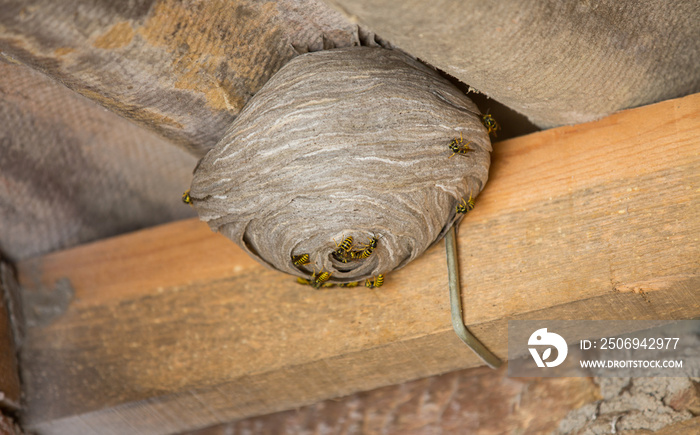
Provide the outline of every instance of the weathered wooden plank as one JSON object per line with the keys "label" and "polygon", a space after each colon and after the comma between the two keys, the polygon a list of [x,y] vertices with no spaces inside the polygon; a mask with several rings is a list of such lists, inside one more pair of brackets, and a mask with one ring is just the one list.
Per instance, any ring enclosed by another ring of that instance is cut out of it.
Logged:
{"label": "weathered wooden plank", "polygon": [[0,132],[0,251],[12,262],[99,239],[174,220],[195,216],[192,210],[182,206],[181,194],[189,185],[196,158],[153,133],[137,126],[26,66],[4,62],[0,55]]}
{"label": "weathered wooden plank", "polygon": [[[700,430],[700,417],[694,417],[694,418],[677,423],[666,427],[656,432],[656,435],[688,435],[697,434]],[[632,435],[644,435],[644,431],[638,431]]]}
{"label": "weathered wooden plank", "polygon": [[691,419],[700,404],[700,391],[697,384],[686,378],[589,378],[579,377],[551,378],[512,378],[507,376],[505,368],[494,370],[481,367],[462,370],[356,394],[278,413],[249,418],[196,431],[190,435],[224,435],[254,433],[261,434],[292,435],[300,433],[323,433],[325,428],[332,428],[338,433],[434,435],[457,433],[474,435],[515,434],[531,435],[540,434],[564,435],[588,433],[611,433],[613,428],[625,435],[668,435],[700,433],[700,418]]}
{"label": "weathered wooden plank", "polygon": [[18,357],[15,334],[19,332],[12,326],[12,322],[17,320],[9,311],[14,308],[13,297],[18,291],[12,268],[0,258],[0,418],[2,418],[2,408],[17,412],[20,408],[21,400],[21,391],[17,358]]}
{"label": "weathered wooden plank", "polygon": [[521,433],[526,435],[552,433],[568,412],[600,398],[597,387],[591,378],[508,378],[505,369],[495,370],[482,367],[453,372],[352,395],[282,412],[215,426],[198,431],[190,435],[226,435],[247,433],[289,435],[304,433],[324,433],[324,428],[333,428],[333,433],[394,434],[430,435],[455,433],[480,435]]}
{"label": "weathered wooden plank", "polygon": [[482,93],[525,115],[539,127],[551,127],[594,120],[618,110],[652,103],[700,91],[700,82],[696,67],[700,62],[700,35],[697,23],[700,19],[700,7],[682,0],[637,2],[629,0],[606,0],[593,3],[521,0],[502,2],[486,2],[479,0],[387,0],[379,2],[368,0],[326,0],[347,16],[380,34],[405,51],[444,71]]}
{"label": "weathered wooden plank", "polygon": [[[451,331],[443,244],[438,244],[409,266],[388,276],[384,288],[317,291],[295,284],[292,278],[263,268],[247,257],[234,245],[196,221],[183,221],[19,263],[20,277],[30,309],[33,298],[41,294],[74,294],[61,316],[46,319],[29,328],[22,361],[25,374],[29,428],[45,433],[89,432],[90,427],[117,432],[128,429],[145,433],[166,433],[294,407],[323,399],[480,364]],[[462,224],[459,238],[466,321],[472,331],[500,356],[506,356],[506,319],[638,319],[694,318],[700,314],[699,240],[700,228],[700,94],[616,114],[593,123],[555,129],[499,143],[495,148],[490,182]]]}
{"label": "weathered wooden plank", "polygon": [[263,2],[248,0],[231,0],[191,4],[173,0],[140,0],[131,2],[93,1],[88,4],[76,0],[56,2],[51,0],[7,0],[0,9],[0,50],[9,55],[59,80],[72,89],[201,156],[220,139],[227,127],[249,98],[285,63],[300,52],[338,46],[360,45],[358,27],[318,0]]}

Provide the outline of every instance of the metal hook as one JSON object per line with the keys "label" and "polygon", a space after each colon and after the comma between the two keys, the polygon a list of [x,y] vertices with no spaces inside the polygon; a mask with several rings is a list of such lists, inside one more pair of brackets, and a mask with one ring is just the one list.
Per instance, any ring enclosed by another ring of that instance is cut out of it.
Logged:
{"label": "metal hook", "polygon": [[451,310],[452,324],[455,332],[462,341],[487,365],[492,369],[496,369],[502,365],[502,361],[494,354],[490,351],[473,335],[469,332],[464,323],[462,313],[459,272],[457,260],[456,234],[454,224],[449,230],[446,236],[446,251]]}

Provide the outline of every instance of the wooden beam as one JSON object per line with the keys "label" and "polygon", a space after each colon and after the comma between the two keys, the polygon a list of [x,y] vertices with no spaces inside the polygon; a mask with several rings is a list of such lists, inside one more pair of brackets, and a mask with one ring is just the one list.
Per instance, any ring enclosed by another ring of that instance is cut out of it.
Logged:
{"label": "wooden beam", "polygon": [[[444,246],[441,242],[409,266],[388,276],[382,289],[332,289],[320,292],[296,284],[293,278],[265,269],[246,256],[238,247],[195,220],[174,223],[22,262],[17,265],[28,311],[51,295],[66,303],[61,315],[35,316],[21,355],[26,388],[28,428],[43,433],[179,432],[239,418],[291,408],[329,398],[481,364],[451,331]],[[459,229],[459,245],[466,322],[472,331],[502,358],[507,354],[507,319],[685,319],[700,316],[700,276],[698,272],[700,221],[700,94],[614,114],[597,122],[550,130],[495,144],[490,182]]]}
{"label": "wooden beam", "polygon": [[635,105],[648,104],[700,91],[696,70],[700,60],[700,41],[696,24],[700,19],[700,9],[682,0],[659,2],[634,2],[635,7],[621,7],[619,2],[597,2],[594,9],[576,2],[549,1],[532,3],[526,1],[490,2],[479,0],[382,0],[325,0],[350,19],[376,32],[396,46],[495,100],[524,115],[534,124],[543,128],[586,122]]}
{"label": "wooden beam", "polygon": [[0,52],[0,125],[6,126],[0,130],[0,249],[10,262],[32,257],[106,237],[174,220],[197,216],[194,211],[182,207],[181,194],[189,185],[197,159],[154,134],[112,113],[25,65],[4,62]]}
{"label": "wooden beam", "polygon": [[3,415],[3,409],[15,412],[20,411],[21,397],[21,392],[18,366],[17,361],[17,342],[21,333],[17,326],[18,320],[14,313],[16,307],[18,295],[18,286],[14,276],[14,272],[9,265],[0,259],[0,419]]}
{"label": "wooden beam", "polygon": [[155,132],[201,157],[216,144],[243,106],[279,68],[300,52],[360,44],[359,28],[319,0],[281,0],[273,3],[248,0],[229,0],[199,3],[195,6],[174,0],[143,0],[116,3],[110,0],[94,0],[89,5],[77,0],[5,0],[0,11],[0,51],[56,79],[70,88],[123,116]]}
{"label": "wooden beam", "polygon": [[443,433],[478,434],[553,433],[569,412],[600,399],[599,388],[591,378],[509,378],[505,367],[496,371],[483,366],[448,373],[321,402],[311,405],[198,430],[187,435],[224,435],[249,433],[264,434],[299,433],[323,433],[323,426],[335,429],[331,433],[357,433],[359,427],[364,434],[438,434]]}

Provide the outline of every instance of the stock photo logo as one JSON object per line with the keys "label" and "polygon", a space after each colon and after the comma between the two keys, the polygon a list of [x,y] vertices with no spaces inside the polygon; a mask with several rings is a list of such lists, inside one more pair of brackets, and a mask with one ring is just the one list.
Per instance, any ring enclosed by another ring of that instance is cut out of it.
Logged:
{"label": "stock photo logo", "polygon": [[[546,327],[533,332],[528,341],[528,346],[536,346],[540,347],[547,346],[541,355],[536,348],[530,347],[528,349],[538,367],[557,367],[564,361],[568,353],[568,347],[566,342],[563,337],[555,333],[547,331]],[[556,358],[552,361],[547,361],[552,355],[552,347],[556,348],[557,354]]]}

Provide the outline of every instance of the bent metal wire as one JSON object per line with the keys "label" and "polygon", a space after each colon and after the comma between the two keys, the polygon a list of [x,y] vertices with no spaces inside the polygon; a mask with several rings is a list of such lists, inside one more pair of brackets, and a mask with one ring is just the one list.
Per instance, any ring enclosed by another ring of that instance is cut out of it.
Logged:
{"label": "bent metal wire", "polygon": [[451,316],[453,328],[460,339],[487,365],[493,369],[497,369],[502,365],[502,361],[494,354],[490,351],[473,335],[468,330],[463,320],[460,287],[460,279],[457,261],[456,232],[453,224],[446,236],[446,251],[451,312]]}

